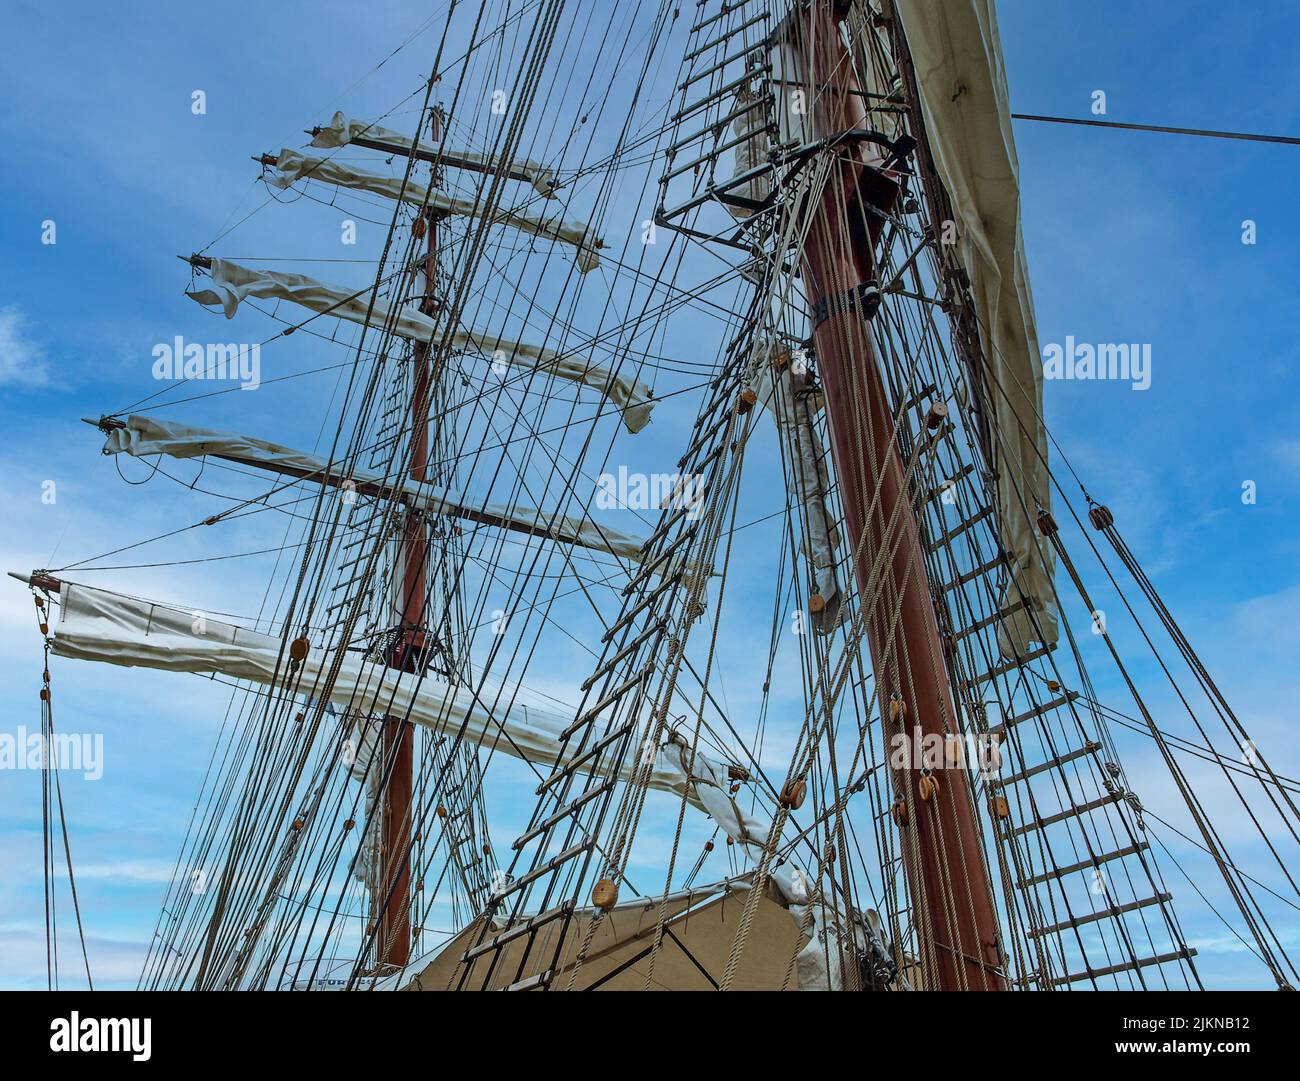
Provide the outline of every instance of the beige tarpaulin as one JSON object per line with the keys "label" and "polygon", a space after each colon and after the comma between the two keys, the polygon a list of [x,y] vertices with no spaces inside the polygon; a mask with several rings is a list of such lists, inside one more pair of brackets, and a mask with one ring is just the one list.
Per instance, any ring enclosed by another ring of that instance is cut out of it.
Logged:
{"label": "beige tarpaulin", "polygon": [[926,131],[937,172],[950,198],[956,218],[959,253],[969,273],[987,371],[995,441],[998,516],[1002,541],[1014,568],[1003,602],[1003,609],[1028,596],[1038,601],[1038,632],[1025,612],[1003,621],[1002,650],[1024,652],[1030,641],[1056,642],[1059,630],[1052,600],[1053,561],[1049,550],[1040,552],[1034,523],[1035,505],[1050,506],[1046,435],[1042,423],[1042,368],[1021,227],[1018,169],[999,34],[992,0],[893,0],[915,67]]}
{"label": "beige tarpaulin", "polygon": [[[594,909],[577,910],[561,942],[562,919],[540,927],[525,964],[523,981],[548,965],[558,949],[559,960],[549,986],[556,990],[567,990],[572,978],[575,990],[644,990],[648,982],[651,990],[714,990],[722,981],[751,886],[747,879],[740,879],[662,898],[639,898],[624,902],[600,918],[574,978],[577,951],[592,928]],[[464,964],[463,955],[479,941],[483,924],[480,917],[440,949],[413,964],[390,984],[405,990],[457,990],[468,966],[464,989],[502,989],[515,982],[528,935],[503,945],[499,958],[491,952]],[[735,990],[783,990],[799,986],[793,972],[796,956],[809,942],[796,917],[773,890],[760,900],[731,987]],[[648,953],[654,943],[660,918],[666,913],[666,931],[652,968]],[[506,929],[502,924],[494,924],[485,939]]]}

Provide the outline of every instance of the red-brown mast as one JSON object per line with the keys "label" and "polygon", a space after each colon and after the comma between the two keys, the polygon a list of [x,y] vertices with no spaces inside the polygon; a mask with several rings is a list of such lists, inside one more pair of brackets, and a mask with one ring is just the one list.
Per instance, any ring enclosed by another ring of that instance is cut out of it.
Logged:
{"label": "red-brown mast", "polygon": [[[865,163],[864,144],[848,141],[829,151],[840,161],[815,209],[802,257],[802,274],[811,303],[826,302],[829,315],[815,327],[814,338],[832,436],[832,448],[850,540],[858,549],[855,569],[882,710],[887,757],[895,734],[959,732],[915,517],[894,432],[891,409],[863,309],[849,300],[862,284],[876,280],[874,249],[882,223],[867,207],[890,208],[898,188],[888,173]],[[982,854],[967,775],[963,769],[940,770],[938,789],[923,799],[919,761],[896,768],[890,757],[894,789],[909,810],[899,828],[926,986],[933,989],[1005,989],[990,882]],[[839,32],[836,3],[813,0],[794,22],[794,47],[808,69],[804,81],[816,134],[823,136],[870,128],[860,87]],[[907,707],[901,722],[891,719],[887,704],[896,697]],[[886,545],[892,551],[875,582],[871,582],[873,565]]]}
{"label": "red-brown mast", "polygon": [[[380,899],[388,898],[380,919],[377,953],[380,963],[404,968],[410,959],[412,941],[410,911],[410,861],[413,779],[413,725],[402,718],[389,716],[384,721],[384,763],[392,762],[383,810]],[[402,599],[401,634],[389,661],[391,667],[415,674],[426,656],[426,579],[429,555],[429,533],[423,515],[409,508],[404,523],[399,562],[402,569]],[[428,480],[428,431],[432,350],[429,343],[416,342],[412,354],[413,373],[409,415],[410,431],[409,477],[418,484]],[[424,285],[419,309],[432,316],[436,310],[434,287],[437,276],[437,215],[429,208],[417,223],[427,228],[423,277]],[[436,110],[431,113],[430,130],[434,145],[440,141],[440,117]]]}

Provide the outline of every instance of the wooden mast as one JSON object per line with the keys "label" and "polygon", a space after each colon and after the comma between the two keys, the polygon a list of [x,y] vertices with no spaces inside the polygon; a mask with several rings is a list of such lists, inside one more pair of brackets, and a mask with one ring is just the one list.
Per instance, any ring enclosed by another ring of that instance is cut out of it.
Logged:
{"label": "wooden mast", "polygon": [[[414,763],[414,729],[408,719],[386,716],[383,731],[384,763],[392,763],[383,800],[380,898],[384,903],[377,939],[378,963],[402,968],[410,962],[411,948],[410,888]],[[391,667],[418,674],[427,658],[426,583],[429,560],[429,528],[422,513],[409,507],[404,517],[398,564],[401,569],[401,634],[388,661]],[[410,437],[409,478],[419,484],[428,481],[428,425],[433,352],[430,342],[415,342],[412,352],[413,367],[409,417]],[[432,209],[426,209],[415,230],[426,229],[422,295],[418,306],[425,315],[436,314],[434,287],[437,276],[437,217]],[[440,118],[436,109],[430,113],[431,138],[435,145],[441,142]]]}
{"label": "wooden mast", "polygon": [[[802,256],[802,278],[815,314],[814,339],[832,437],[832,449],[850,541],[856,550],[854,566],[877,683],[885,742],[895,792],[903,802],[895,820],[905,864],[925,983],[929,989],[1006,989],[991,886],[983,858],[968,776],[963,768],[940,770],[932,778],[922,775],[920,761],[897,762],[892,737],[902,735],[915,747],[914,735],[960,733],[925,567],[918,526],[894,432],[892,411],[873,345],[869,308],[860,302],[860,287],[877,279],[874,252],[882,222],[869,208],[889,209],[899,190],[889,172],[866,162],[865,143],[848,141],[822,151],[837,160],[812,216]],[[861,87],[840,35],[841,8],[831,0],[812,0],[791,20],[793,47],[804,68],[803,87],[817,138],[870,128]],[[873,566],[886,548],[889,554],[873,576]]]}

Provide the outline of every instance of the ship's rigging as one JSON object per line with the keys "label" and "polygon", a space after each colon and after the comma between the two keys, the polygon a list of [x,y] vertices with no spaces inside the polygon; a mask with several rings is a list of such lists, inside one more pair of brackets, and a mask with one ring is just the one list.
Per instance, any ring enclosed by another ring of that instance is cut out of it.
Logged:
{"label": "ship's rigging", "polygon": [[[232,318],[258,318],[348,351],[319,449],[294,449],[271,433],[233,433],[151,415],[200,393],[104,415],[105,454],[150,457],[154,474],[197,460],[203,488],[230,502],[195,529],[281,514],[286,528],[261,608],[224,616],[78,584],[75,566],[34,572],[37,601],[62,606],[48,637],[55,655],[193,673],[231,683],[230,707],[140,982],[143,987],[293,987],[346,969],[348,987],[567,989],[630,986],[815,988],[1196,987],[1202,982],[1166,876],[1174,861],[1123,765],[1113,708],[1092,681],[1098,658],[1117,674],[1234,909],[1230,927],[1280,987],[1297,975],[1271,914],[1300,898],[1287,864],[1300,835],[1294,784],[1271,770],[1120,535],[1113,515],[1050,461],[996,27],[985,4],[708,2],[654,7],[535,3],[449,7],[428,78],[397,117],[335,118],[309,132],[312,147],[259,156],[272,205],[296,192],[384,225],[384,242],[369,284],[332,285],[299,271],[261,270],[205,250],[191,255],[193,299]],[[640,509],[637,537],[596,510],[597,477],[663,424],[682,448],[663,504]],[[1078,639],[1076,612],[1097,613],[1094,561],[1196,734],[1177,735],[1103,622],[1103,655]],[[1276,892],[1239,865],[1186,771],[1189,746],[1218,769],[1278,868]],[[725,645],[729,609],[771,614],[765,652],[746,671],[760,691],[727,700]],[[527,688],[569,649],[582,655],[587,677],[557,700]],[[489,813],[508,793],[513,845],[497,853]],[[750,516],[755,488],[778,492],[775,511]],[[646,872],[646,821],[668,839]],[[670,319],[708,329],[670,336]]]}

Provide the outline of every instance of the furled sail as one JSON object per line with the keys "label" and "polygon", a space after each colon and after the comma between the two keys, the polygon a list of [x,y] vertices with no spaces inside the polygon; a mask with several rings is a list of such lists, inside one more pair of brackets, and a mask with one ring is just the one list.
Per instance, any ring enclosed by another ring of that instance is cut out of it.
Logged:
{"label": "furled sail", "polygon": [[[54,653],[67,658],[248,680],[319,700],[334,658],[328,650],[312,649],[301,663],[291,662],[282,638],[206,617],[196,626],[196,610],[73,583],[60,582],[61,610],[53,641]],[[367,709],[405,718],[423,726],[453,735],[463,727],[465,740],[549,768],[557,765],[562,755],[561,733],[573,718],[523,704],[503,706],[492,703],[492,694],[436,681],[431,676],[419,681],[384,664],[348,654],[327,697],[338,709]],[[727,770],[700,757],[688,776],[684,763],[691,754],[687,745],[672,742],[658,751],[649,783],[652,787],[680,794],[689,785],[688,797],[697,806],[719,812],[721,825],[740,836],[761,826],[729,798],[726,785]],[[699,787],[718,787],[704,799]]]}
{"label": "furled sail", "polygon": [[[399,499],[425,512],[452,516],[567,543],[640,563],[643,559],[642,540],[582,518],[543,511],[517,500],[505,503],[470,498],[412,481],[391,482],[370,473],[343,470],[322,458],[241,434],[203,429],[134,414],[122,422],[108,422],[103,454],[125,453],[137,457],[159,454],[181,459],[209,456],[290,476],[326,482],[367,495]],[[669,573],[677,568],[666,563],[660,573]]]}
{"label": "furled sail", "polygon": [[[371,310],[369,286],[358,291],[330,285],[297,273],[255,270],[223,259],[210,259],[211,283],[188,291],[188,296],[206,307],[219,307],[232,319],[241,301],[248,297],[285,300],[318,312],[364,324],[369,308],[371,327],[392,326],[397,335],[424,342],[440,340],[441,330],[436,320],[406,304],[393,311],[389,304],[377,298]],[[491,356],[493,362],[534,370],[596,389],[621,408],[624,424],[633,433],[640,431],[649,420],[654,404],[649,388],[631,378],[615,373],[586,357],[560,353],[543,347],[513,341],[490,332],[458,330],[451,335],[452,347]]]}
{"label": "furled sail", "polygon": [[1056,642],[1059,633],[1052,598],[1053,557],[1034,532],[1035,502],[1046,510],[1051,504],[1045,429],[1042,422],[1043,378],[1021,223],[1017,160],[1011,128],[1008,93],[996,18],[991,0],[893,0],[911,52],[931,155],[957,220],[959,253],[970,276],[993,412],[995,470],[1006,479],[996,484],[1001,540],[1013,564],[1002,608],[1006,610],[1025,597],[1035,601],[1033,618],[1023,611],[1001,622],[1000,644],[1004,653],[1023,652],[1031,641]]}
{"label": "furled sail", "polygon": [[802,375],[796,373],[789,351],[772,342],[761,342],[755,349],[747,379],[757,398],[757,405],[768,410],[785,445],[803,520],[803,545],[823,607],[811,614],[814,629],[825,634],[839,625],[843,599],[836,576],[836,550],[840,536],[828,502],[830,483],[826,451],[818,437],[812,418],[822,407],[820,390],[805,386]]}
{"label": "furled sail", "polygon": [[500,172],[509,178],[528,182],[542,196],[552,199],[557,185],[553,170],[538,162],[527,159],[504,159],[495,155],[415,143],[410,137],[375,123],[347,118],[341,111],[335,113],[329,126],[313,130],[312,146],[320,148],[337,148],[353,143],[382,150],[393,148],[403,152],[415,152],[427,160],[435,160],[450,166],[471,169],[481,172]]}
{"label": "furled sail", "polygon": [[[304,177],[358,190],[460,216],[479,218],[487,217],[480,205],[471,200],[453,197],[419,184],[403,183],[402,179],[355,170],[329,158],[306,155],[287,148],[281,150],[275,164],[280,175],[268,177],[268,183],[279,188],[287,188]],[[566,222],[557,216],[545,216],[522,210],[498,209],[490,217],[491,223],[505,225],[529,234],[570,244],[577,248],[577,266],[585,274],[599,265],[599,249],[605,245],[587,225]]]}
{"label": "furled sail", "polygon": [[[292,662],[284,639],[213,619],[195,610],[69,582],[59,582],[60,614],[52,639],[52,652],[66,658],[248,680],[318,701],[327,692],[327,675],[337,660],[328,650],[308,650],[305,659]],[[490,700],[490,692],[412,677],[381,663],[348,654],[342,660],[327,699],[343,711],[360,709],[403,717],[441,734],[462,735],[466,741],[553,770],[565,756],[561,734],[572,717],[522,704],[502,705]],[[640,760],[624,766],[619,777],[629,781],[636,773],[653,788],[682,796],[705,813],[738,845],[765,846],[772,824],[745,810],[731,794],[728,768],[693,750],[684,736],[674,731],[656,751],[647,782]],[[810,897],[806,879],[794,865],[785,862],[772,871],[772,880],[801,924],[814,930],[797,963],[801,988],[839,985],[838,950],[825,951],[822,905]]]}

